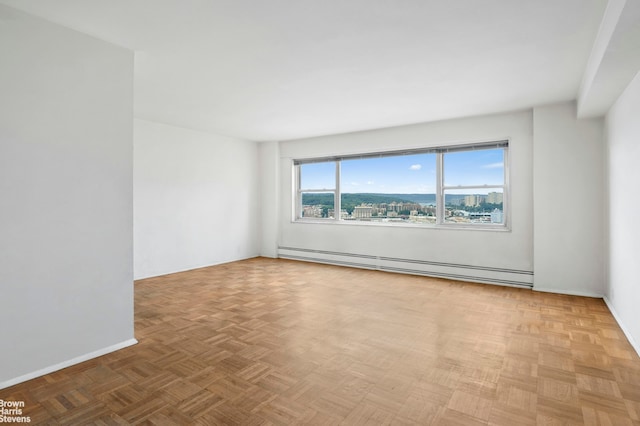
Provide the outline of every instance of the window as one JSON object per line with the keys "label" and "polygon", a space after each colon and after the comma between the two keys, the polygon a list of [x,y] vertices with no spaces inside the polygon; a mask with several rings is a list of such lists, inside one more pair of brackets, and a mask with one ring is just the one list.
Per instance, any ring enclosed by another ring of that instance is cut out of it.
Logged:
{"label": "window", "polygon": [[504,206],[505,202],[505,165],[506,147],[499,148],[477,149],[471,150],[462,148],[449,150],[442,153],[443,171],[442,191],[444,203],[443,219],[445,223],[482,224],[492,224],[505,225]]}
{"label": "window", "polygon": [[296,191],[295,219],[301,221],[325,221],[444,226],[459,226],[497,228],[506,228],[508,215],[507,211],[508,189],[507,181],[508,141],[489,143],[451,147],[445,147],[333,157],[294,160]]}
{"label": "window", "polygon": [[300,165],[299,170],[300,181],[299,188],[299,197],[302,201],[302,207],[299,213],[298,217],[303,218],[335,218],[334,213],[335,200],[337,192],[337,187],[336,183],[338,166],[338,162],[320,162]]}

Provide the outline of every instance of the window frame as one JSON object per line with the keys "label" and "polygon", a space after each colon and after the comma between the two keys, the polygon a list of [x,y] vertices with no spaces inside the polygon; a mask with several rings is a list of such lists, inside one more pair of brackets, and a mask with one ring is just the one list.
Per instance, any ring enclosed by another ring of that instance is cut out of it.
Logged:
{"label": "window frame", "polygon": [[[480,142],[460,145],[440,146],[412,149],[373,152],[325,157],[303,158],[293,159],[293,213],[292,222],[299,223],[330,223],[371,226],[409,227],[451,229],[459,228],[466,229],[503,231],[511,229],[510,177],[510,157],[509,152],[510,142],[508,138],[486,142]],[[352,221],[341,219],[341,213],[340,171],[342,160],[348,160],[419,154],[436,154],[436,224],[425,223]],[[446,185],[444,181],[445,171],[444,157],[447,153],[485,150],[503,148],[503,185]],[[503,198],[502,203],[502,209],[503,219],[502,223],[465,223],[447,222],[445,216],[446,211],[445,194],[446,190],[463,190],[465,189],[502,189]],[[335,166],[335,183],[334,188],[301,188],[301,165],[321,162],[333,162]],[[334,193],[334,217],[320,218],[302,217],[302,193],[326,193]]]}
{"label": "window frame", "polygon": [[[294,165],[295,186],[296,190],[295,199],[295,212],[294,221],[314,221],[319,220],[323,221],[332,220],[339,220],[340,213],[340,165],[339,161],[335,161],[335,184],[333,189],[325,188],[301,188],[302,178],[300,170],[300,164]],[[334,196],[334,214],[335,218],[306,218],[302,216],[302,193],[330,193],[332,192]],[[309,161],[302,164],[317,163],[321,161]],[[339,214],[335,214],[336,210]]]}

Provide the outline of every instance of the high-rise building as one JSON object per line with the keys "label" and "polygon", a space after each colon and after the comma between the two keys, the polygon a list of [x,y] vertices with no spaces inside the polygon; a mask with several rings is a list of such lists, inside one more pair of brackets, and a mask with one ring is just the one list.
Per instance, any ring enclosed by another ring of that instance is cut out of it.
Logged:
{"label": "high-rise building", "polygon": [[503,201],[503,193],[495,192],[491,192],[487,195],[487,199],[486,202],[492,204],[501,204]]}
{"label": "high-rise building", "polygon": [[464,202],[466,206],[475,206],[478,204],[476,195],[466,195],[464,199]]}

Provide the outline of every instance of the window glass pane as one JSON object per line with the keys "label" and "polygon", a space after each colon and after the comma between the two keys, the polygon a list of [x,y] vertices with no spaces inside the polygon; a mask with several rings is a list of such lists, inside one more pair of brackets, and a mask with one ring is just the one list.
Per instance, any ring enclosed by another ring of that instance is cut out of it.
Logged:
{"label": "window glass pane", "polygon": [[334,192],[313,192],[311,193],[302,193],[302,202],[301,217],[308,218],[334,218]]}
{"label": "window glass pane", "polygon": [[336,162],[323,162],[319,163],[304,164],[300,165],[301,189],[335,189],[336,173]]}
{"label": "window glass pane", "polygon": [[445,186],[461,186],[504,185],[504,149],[499,148],[497,149],[487,149],[464,151],[448,153],[444,153],[444,182]]}
{"label": "window glass pane", "polygon": [[504,224],[503,196],[504,197],[503,189],[488,189],[478,188],[475,189],[446,190],[444,194],[445,204],[445,215],[444,222],[449,223],[495,224]]}
{"label": "window glass pane", "polygon": [[361,159],[350,159],[341,161],[341,201],[342,209],[341,218],[348,220],[397,223],[407,222],[424,223],[435,223],[436,183],[436,154],[414,154]]}

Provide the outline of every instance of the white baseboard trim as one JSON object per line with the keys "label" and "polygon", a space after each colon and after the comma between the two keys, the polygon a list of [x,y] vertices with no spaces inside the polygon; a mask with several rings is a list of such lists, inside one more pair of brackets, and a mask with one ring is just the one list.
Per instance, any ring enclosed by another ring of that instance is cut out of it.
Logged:
{"label": "white baseboard trim", "polygon": [[139,342],[134,338],[128,340],[79,356],[66,361],[49,366],[26,374],[6,381],[0,382],[0,389],[4,389],[29,380],[48,374],[91,359],[137,344]]}
{"label": "white baseboard trim", "polygon": [[450,279],[454,280],[510,286],[518,287],[531,288],[533,281],[533,271],[518,270],[486,266],[459,264],[416,259],[395,258],[355,253],[338,252],[303,248],[279,247],[278,254],[280,258],[375,270]]}
{"label": "white baseboard trim", "polygon": [[591,292],[577,291],[570,291],[562,289],[549,288],[539,287],[534,285],[532,289],[534,291],[550,293],[566,295],[586,297],[595,298],[603,298],[603,294]]}
{"label": "white baseboard trim", "polygon": [[246,257],[236,258],[234,259],[222,260],[197,266],[190,266],[183,269],[173,270],[161,272],[156,271],[150,274],[152,275],[145,274],[141,275],[137,275],[134,270],[134,281],[143,280],[149,278],[154,278],[185,272],[216,266],[246,260],[253,259],[262,256],[259,254],[253,254]]}
{"label": "white baseboard trim", "polygon": [[619,316],[616,312],[611,303],[609,299],[604,295],[603,299],[608,308],[621,329],[625,335],[627,339],[640,358],[640,345],[636,342],[631,334],[628,330],[624,325]]}

